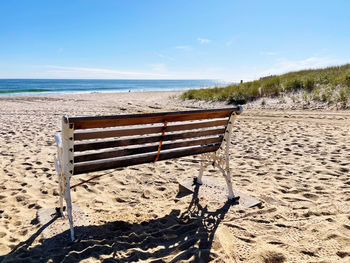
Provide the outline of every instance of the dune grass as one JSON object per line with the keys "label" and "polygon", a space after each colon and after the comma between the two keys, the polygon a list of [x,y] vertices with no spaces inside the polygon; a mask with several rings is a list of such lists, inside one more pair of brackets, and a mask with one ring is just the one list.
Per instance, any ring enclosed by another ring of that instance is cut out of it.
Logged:
{"label": "dune grass", "polygon": [[350,92],[350,64],[345,65],[330,67],[320,69],[306,70],[291,72],[281,75],[264,77],[257,80],[239,84],[235,84],[224,87],[207,88],[195,90],[190,90],[183,93],[181,99],[188,99],[214,101],[226,101],[233,104],[244,104],[262,97],[275,97],[284,94],[301,93],[304,100],[309,101],[318,101],[331,104],[338,103],[344,107],[349,106]]}

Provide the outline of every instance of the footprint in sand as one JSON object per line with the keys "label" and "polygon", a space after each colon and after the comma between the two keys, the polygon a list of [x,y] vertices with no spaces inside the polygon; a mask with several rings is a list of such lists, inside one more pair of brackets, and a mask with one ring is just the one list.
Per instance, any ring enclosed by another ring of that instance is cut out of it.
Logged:
{"label": "footprint in sand", "polygon": [[340,258],[344,258],[348,256],[350,257],[350,252],[341,251],[337,251],[336,253],[338,257],[339,255]]}
{"label": "footprint in sand", "polygon": [[277,245],[285,246],[286,245],[282,242],[278,241],[271,241],[267,242],[268,244]]}
{"label": "footprint in sand", "polygon": [[274,178],[279,181],[280,180],[284,180],[289,179],[287,177],[279,176],[275,176]]}
{"label": "footprint in sand", "polygon": [[128,202],[126,200],[119,197],[115,198],[115,201],[119,203],[123,203]]}
{"label": "footprint in sand", "polygon": [[344,173],[348,173],[350,170],[348,168],[344,167],[341,167],[339,168],[340,172]]}
{"label": "footprint in sand", "polygon": [[300,250],[301,253],[309,256],[316,257],[318,256],[314,253],[314,252],[302,250],[301,252]]}
{"label": "footprint in sand", "polygon": [[19,240],[13,237],[12,236],[9,240],[10,242],[14,243],[18,241]]}
{"label": "footprint in sand", "polygon": [[17,202],[21,202],[25,201],[26,197],[25,199],[25,196],[24,196],[18,195],[20,196],[16,196],[16,200]]}
{"label": "footprint in sand", "polygon": [[348,225],[344,224],[343,227],[348,230],[350,230],[350,225]]}
{"label": "footprint in sand", "polygon": [[255,241],[253,239],[239,236],[236,236],[236,238],[238,238],[240,240],[250,244],[251,243],[255,243]]}
{"label": "footprint in sand", "polygon": [[303,194],[304,197],[312,200],[315,201],[319,199],[319,196],[311,193],[307,193]]}
{"label": "footprint in sand", "polygon": [[29,210],[30,209],[34,207],[35,207],[36,204],[34,203],[30,204],[28,206]]}
{"label": "footprint in sand", "polygon": [[314,186],[315,190],[324,190],[324,187],[320,186],[315,186],[315,188]]}

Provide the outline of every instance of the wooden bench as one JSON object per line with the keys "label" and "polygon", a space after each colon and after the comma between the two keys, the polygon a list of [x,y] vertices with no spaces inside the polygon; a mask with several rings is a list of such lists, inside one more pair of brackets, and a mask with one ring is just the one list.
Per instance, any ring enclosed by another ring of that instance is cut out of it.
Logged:
{"label": "wooden bench", "polygon": [[173,112],[91,117],[76,117],[70,118],[63,116],[61,133],[56,134],[58,153],[55,157],[55,164],[59,180],[59,195],[60,211],[63,216],[63,197],[66,201],[68,218],[69,218],[72,242],[74,238],[74,234],[70,185],[71,176],[81,174],[147,163],[176,158],[201,154],[201,164],[197,181],[200,185],[204,167],[212,164],[221,170],[227,182],[229,199],[235,198],[232,188],[229,164],[229,150],[232,125],[236,116],[242,112],[241,106],[230,108]]}

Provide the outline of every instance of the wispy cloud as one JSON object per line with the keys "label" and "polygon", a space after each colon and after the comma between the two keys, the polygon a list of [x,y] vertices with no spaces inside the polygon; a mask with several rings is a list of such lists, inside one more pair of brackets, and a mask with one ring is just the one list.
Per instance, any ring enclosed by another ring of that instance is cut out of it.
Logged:
{"label": "wispy cloud", "polygon": [[77,67],[73,67],[52,65],[48,65],[44,67],[49,69],[42,73],[38,73],[38,75],[49,77],[66,78],[101,78],[111,79],[116,78],[157,78],[166,77],[166,76],[158,73],[150,72],[143,72],[123,71],[111,69],[97,68]]}
{"label": "wispy cloud", "polygon": [[211,42],[211,40],[203,38],[197,38],[198,41],[202,44],[207,44]]}
{"label": "wispy cloud", "polygon": [[181,46],[177,46],[174,48],[178,49],[185,50],[190,50],[191,48],[191,46],[185,45]]}
{"label": "wispy cloud", "polygon": [[341,64],[346,62],[339,59],[327,57],[310,57],[305,59],[299,60],[291,60],[283,58],[278,59],[274,65],[270,68],[261,72],[259,75],[261,76],[275,74],[280,74],[292,71],[296,71],[306,69],[312,69],[330,66]]}
{"label": "wispy cloud", "polygon": [[158,52],[155,52],[156,55],[160,58],[172,61],[176,61],[175,60],[173,57],[166,55],[163,54]]}

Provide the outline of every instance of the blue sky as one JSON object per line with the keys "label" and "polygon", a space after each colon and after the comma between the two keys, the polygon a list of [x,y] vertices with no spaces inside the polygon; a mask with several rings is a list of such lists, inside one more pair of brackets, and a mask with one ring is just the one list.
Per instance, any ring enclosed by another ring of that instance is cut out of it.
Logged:
{"label": "blue sky", "polygon": [[0,0],[0,78],[92,78],[115,79],[221,79],[233,81],[254,79],[263,76],[302,69],[344,64],[350,62],[350,1],[341,0],[325,1],[299,0],[287,1],[237,1],[203,0],[197,1],[183,0],[142,0],[56,0],[44,1],[30,0]]}

